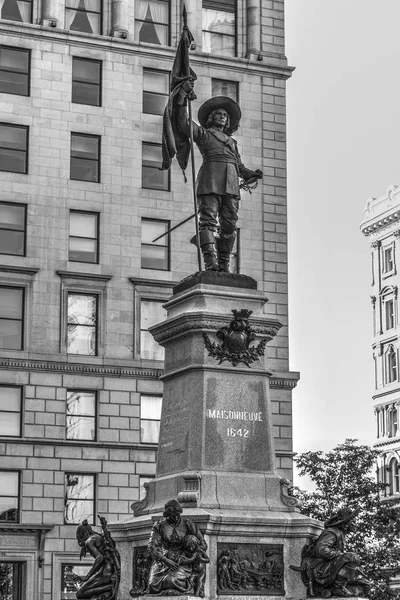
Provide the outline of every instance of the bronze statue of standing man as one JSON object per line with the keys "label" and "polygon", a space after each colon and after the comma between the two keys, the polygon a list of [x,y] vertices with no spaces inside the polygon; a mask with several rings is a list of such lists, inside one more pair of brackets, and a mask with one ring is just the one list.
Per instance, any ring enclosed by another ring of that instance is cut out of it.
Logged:
{"label": "bronze statue of standing man", "polygon": [[[245,181],[260,179],[263,173],[259,170],[253,171],[244,167],[237,147],[237,143],[231,134],[238,129],[241,116],[239,105],[231,98],[223,96],[217,96],[205,102],[198,111],[199,125],[192,123],[193,138],[202,156],[203,161],[198,174],[196,190],[198,208],[200,245],[206,270],[229,272],[230,257],[235,242],[240,198],[239,177]],[[187,98],[193,91],[193,80],[189,80],[181,88],[175,105],[177,112],[177,126],[185,135],[190,136],[190,124],[186,108]]]}

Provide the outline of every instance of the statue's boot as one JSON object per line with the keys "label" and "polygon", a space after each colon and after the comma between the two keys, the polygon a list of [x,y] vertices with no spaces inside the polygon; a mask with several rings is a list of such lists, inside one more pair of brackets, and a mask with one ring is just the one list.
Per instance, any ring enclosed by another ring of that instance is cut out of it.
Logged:
{"label": "statue's boot", "polygon": [[230,272],[230,260],[231,254],[235,241],[236,233],[230,234],[222,234],[222,232],[216,240],[216,244],[218,257],[218,267],[220,271],[226,272]]}
{"label": "statue's boot", "polygon": [[200,245],[203,257],[204,262],[205,270],[218,271],[218,259],[215,244],[215,239],[214,232],[208,229],[204,229],[199,232],[200,241]]}

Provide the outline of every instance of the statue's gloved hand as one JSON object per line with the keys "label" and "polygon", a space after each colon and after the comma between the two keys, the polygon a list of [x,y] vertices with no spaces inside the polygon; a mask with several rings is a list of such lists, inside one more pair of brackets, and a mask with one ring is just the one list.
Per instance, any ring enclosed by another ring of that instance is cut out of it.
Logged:
{"label": "statue's gloved hand", "polygon": [[[183,82],[183,83],[180,88],[179,94],[179,98],[181,99],[185,99],[187,98],[192,101],[196,99],[197,97],[194,91],[194,79],[190,78]],[[180,102],[181,104],[184,102]]]}
{"label": "statue's gloved hand", "polygon": [[263,177],[263,173],[260,169],[256,169],[258,170],[253,171],[254,177],[258,177],[256,178],[261,179]]}

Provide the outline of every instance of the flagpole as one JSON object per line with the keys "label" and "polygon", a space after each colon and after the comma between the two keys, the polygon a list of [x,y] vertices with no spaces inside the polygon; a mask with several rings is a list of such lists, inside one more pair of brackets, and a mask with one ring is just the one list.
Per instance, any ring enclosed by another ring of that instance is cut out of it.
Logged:
{"label": "flagpole", "polygon": [[195,160],[193,138],[192,106],[190,98],[188,101],[189,114],[190,130],[190,149],[191,153],[192,175],[192,181],[193,197],[195,216],[196,242],[197,251],[198,265],[199,271],[202,271],[201,258],[200,240],[199,231],[199,225],[197,215],[196,190],[196,177]]}
{"label": "flagpole", "polygon": [[[193,198],[195,218],[196,241],[198,264],[199,271],[202,271],[201,264],[201,253],[200,244],[199,227],[197,215],[198,211],[197,209],[196,196],[196,176],[195,161],[193,137],[193,131],[192,108],[191,101],[188,97],[188,106],[190,130],[190,149],[192,169],[192,180]],[[182,13],[183,21],[183,32],[186,32],[188,47],[189,50],[189,44],[187,20],[187,13],[185,4],[183,4],[183,9]]]}

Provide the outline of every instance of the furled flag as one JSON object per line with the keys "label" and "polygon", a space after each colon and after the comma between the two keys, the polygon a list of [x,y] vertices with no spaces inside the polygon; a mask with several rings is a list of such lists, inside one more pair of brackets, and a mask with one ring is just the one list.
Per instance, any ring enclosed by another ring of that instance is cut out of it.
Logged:
{"label": "furled flag", "polygon": [[[170,95],[164,112],[163,121],[162,150],[162,155],[163,161],[161,169],[165,170],[170,168],[174,156],[176,155],[177,160],[185,176],[185,170],[187,167],[190,150],[190,140],[178,129],[176,121],[176,110],[175,105],[177,96],[184,83],[191,79],[196,80],[197,76],[190,67],[189,60],[189,48],[195,40],[187,26],[187,16],[186,9],[184,6],[183,11],[183,18],[184,24],[180,40],[171,73]],[[192,100],[196,98],[193,91],[188,99]]]}

